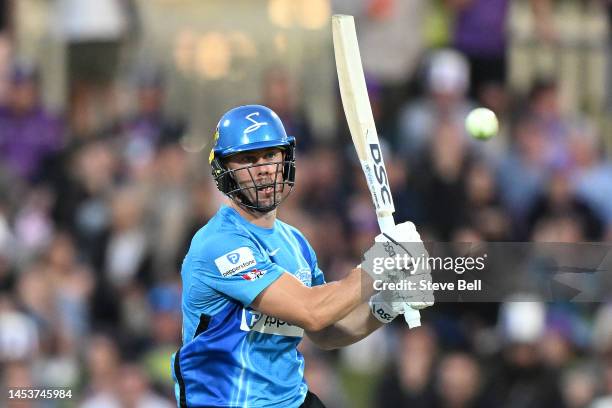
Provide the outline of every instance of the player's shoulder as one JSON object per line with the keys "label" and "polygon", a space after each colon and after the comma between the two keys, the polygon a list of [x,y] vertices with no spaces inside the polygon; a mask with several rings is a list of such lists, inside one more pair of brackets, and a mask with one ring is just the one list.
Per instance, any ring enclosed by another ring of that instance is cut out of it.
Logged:
{"label": "player's shoulder", "polygon": [[277,228],[281,228],[290,233],[296,235],[303,237],[304,236],[299,229],[279,219],[278,218],[275,222]]}
{"label": "player's shoulder", "polygon": [[303,233],[297,228],[281,220],[277,219],[276,222],[277,227],[283,229],[288,233],[292,235],[296,238],[297,241],[302,242],[307,245],[310,246],[310,245],[307,239]]}
{"label": "player's shoulder", "polygon": [[190,255],[203,259],[213,259],[219,256],[242,246],[253,246],[252,238],[245,231],[229,214],[226,207],[222,207],[204,226],[197,231],[192,240],[189,250]]}

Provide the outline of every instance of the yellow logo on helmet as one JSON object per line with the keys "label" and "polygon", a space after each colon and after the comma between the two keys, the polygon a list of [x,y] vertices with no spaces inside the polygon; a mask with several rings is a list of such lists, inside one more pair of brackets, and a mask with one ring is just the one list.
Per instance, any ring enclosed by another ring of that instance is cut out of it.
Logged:
{"label": "yellow logo on helmet", "polygon": [[218,127],[213,137],[213,146],[211,149],[209,156],[209,165],[214,159],[214,148],[219,137],[219,134]]}

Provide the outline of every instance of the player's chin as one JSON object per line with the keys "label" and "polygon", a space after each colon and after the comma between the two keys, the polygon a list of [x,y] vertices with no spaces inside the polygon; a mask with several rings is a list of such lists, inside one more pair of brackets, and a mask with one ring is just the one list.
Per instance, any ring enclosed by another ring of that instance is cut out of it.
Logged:
{"label": "player's chin", "polygon": [[269,206],[274,204],[278,202],[282,199],[282,194],[277,192],[275,197],[274,192],[270,193],[266,193],[262,195],[262,194],[259,195],[258,202],[260,206]]}
{"label": "player's chin", "polygon": [[[276,191],[276,195],[274,189],[275,188],[268,188],[262,190],[252,191],[249,198],[254,204],[255,202],[257,206],[262,207],[270,206],[279,201],[282,197],[282,192]],[[275,201],[275,196],[277,197]]]}

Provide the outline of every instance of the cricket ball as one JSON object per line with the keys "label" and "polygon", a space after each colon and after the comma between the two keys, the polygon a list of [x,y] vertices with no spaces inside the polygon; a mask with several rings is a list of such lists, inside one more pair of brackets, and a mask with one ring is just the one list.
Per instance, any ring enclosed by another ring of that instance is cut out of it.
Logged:
{"label": "cricket ball", "polygon": [[489,109],[480,107],[472,110],[466,117],[465,124],[466,129],[471,136],[477,139],[484,140],[489,139],[498,133],[499,125],[498,120],[494,112]]}

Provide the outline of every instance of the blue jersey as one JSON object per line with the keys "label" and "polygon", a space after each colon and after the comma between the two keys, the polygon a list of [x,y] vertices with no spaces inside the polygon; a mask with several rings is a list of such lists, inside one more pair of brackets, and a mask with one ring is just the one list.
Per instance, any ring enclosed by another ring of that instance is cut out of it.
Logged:
{"label": "blue jersey", "polygon": [[195,234],[182,266],[183,293],[182,298],[183,326],[183,345],[173,356],[172,366],[178,406],[199,407],[299,407],[306,396],[307,386],[303,377],[305,360],[296,348],[303,336],[303,329],[276,318],[262,314],[249,307],[257,296],[284,273],[288,272],[307,286],[323,285],[324,279],[311,246],[297,229],[276,219],[273,228],[263,228],[248,222],[230,207],[223,206],[213,218]]}

